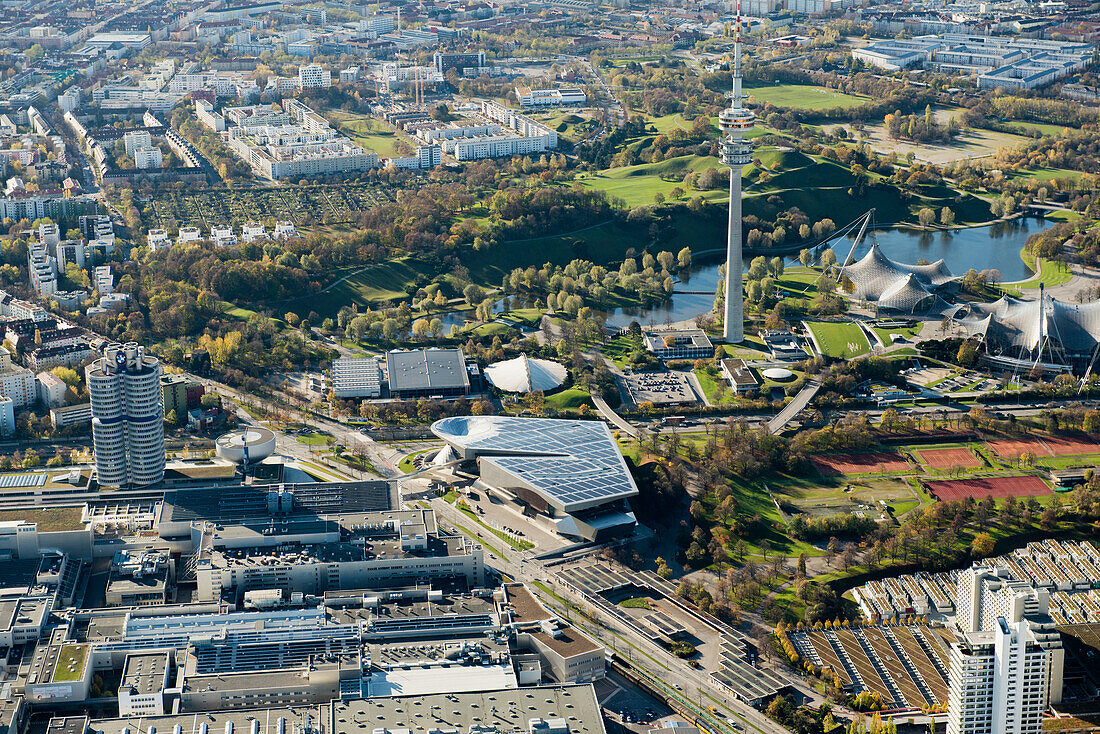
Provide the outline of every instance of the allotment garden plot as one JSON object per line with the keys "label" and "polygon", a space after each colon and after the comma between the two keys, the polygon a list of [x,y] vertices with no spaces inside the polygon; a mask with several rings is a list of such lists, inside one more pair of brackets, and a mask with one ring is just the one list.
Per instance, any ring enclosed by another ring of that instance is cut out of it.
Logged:
{"label": "allotment garden plot", "polygon": [[158,195],[143,214],[145,227],[175,231],[178,227],[191,225],[206,229],[216,225],[232,225],[238,227],[247,222],[272,218],[291,221],[301,227],[308,222],[323,223],[344,223],[353,221],[358,214],[390,200],[388,192],[377,186],[366,184],[347,184],[343,186],[278,187],[188,192],[171,191]]}

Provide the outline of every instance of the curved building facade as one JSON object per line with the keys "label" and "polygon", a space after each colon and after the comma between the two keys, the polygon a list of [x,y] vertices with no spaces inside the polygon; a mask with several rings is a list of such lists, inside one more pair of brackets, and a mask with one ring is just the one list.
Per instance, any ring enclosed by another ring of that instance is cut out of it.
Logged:
{"label": "curved building facade", "polygon": [[144,348],[134,343],[107,346],[103,357],[87,365],[86,372],[92,415],[92,430],[98,481],[103,486],[143,486],[157,483],[163,480],[165,462],[162,395],[160,386],[161,366],[156,358],[145,354]]}

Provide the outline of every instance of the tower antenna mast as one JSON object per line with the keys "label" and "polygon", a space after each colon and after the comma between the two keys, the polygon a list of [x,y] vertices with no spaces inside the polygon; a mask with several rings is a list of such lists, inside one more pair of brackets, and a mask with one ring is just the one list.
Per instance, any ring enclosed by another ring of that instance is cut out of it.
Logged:
{"label": "tower antenna mast", "polygon": [[742,75],[742,23],[741,0],[737,0],[736,11],[734,60],[730,106],[719,114],[719,127],[724,136],[721,143],[721,162],[730,168],[730,195],[727,240],[724,316],[724,338],[727,343],[738,343],[744,340],[742,225],[742,168],[752,162],[752,143],[743,137],[754,129],[755,123],[755,114],[743,106]]}

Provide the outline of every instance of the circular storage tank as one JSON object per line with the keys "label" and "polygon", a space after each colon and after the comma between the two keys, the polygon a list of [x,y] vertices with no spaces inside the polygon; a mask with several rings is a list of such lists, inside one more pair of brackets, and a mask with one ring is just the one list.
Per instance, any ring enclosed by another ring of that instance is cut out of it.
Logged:
{"label": "circular storage tank", "polygon": [[248,427],[224,434],[216,439],[216,455],[228,461],[239,464],[247,462],[256,463],[268,457],[275,451],[275,435],[271,430],[260,427]]}

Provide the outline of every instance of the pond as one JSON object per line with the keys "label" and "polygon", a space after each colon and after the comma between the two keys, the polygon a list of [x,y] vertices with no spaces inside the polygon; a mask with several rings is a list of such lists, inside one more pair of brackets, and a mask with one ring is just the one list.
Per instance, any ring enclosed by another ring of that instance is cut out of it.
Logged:
{"label": "pond", "polygon": [[[961,275],[969,269],[999,269],[1003,281],[1023,280],[1033,275],[1019,255],[1029,236],[1052,225],[1040,219],[1021,219],[975,228],[934,232],[917,232],[905,229],[883,229],[874,233],[881,250],[889,257],[903,263],[915,263],[922,259],[932,262],[942,258],[952,274]],[[607,324],[613,327],[626,327],[633,319],[644,325],[657,325],[691,319],[711,309],[718,283],[720,262],[709,262],[695,267],[676,284],[673,296],[663,303],[651,308],[620,308],[608,313]],[[832,245],[839,261],[847,256],[852,240],[845,238]],[[866,253],[871,245],[869,233],[854,254],[857,259]],[[788,263],[797,264],[797,258],[789,258]]]}
{"label": "pond", "polygon": [[[982,227],[949,231],[919,232],[903,229],[878,229],[874,234],[881,249],[889,257],[903,263],[915,263],[919,260],[935,261],[942,258],[952,273],[960,276],[969,269],[998,269],[1004,281],[1023,280],[1033,274],[1018,255],[1030,235],[1048,228],[1051,224],[1039,219],[1021,219]],[[711,309],[719,280],[720,260],[709,260],[681,274],[671,298],[652,307],[623,307],[607,312],[607,326],[624,327],[635,319],[644,326],[671,323],[688,320]],[[445,334],[454,325],[463,326],[467,314],[472,317],[472,312],[455,312],[438,315],[443,320]],[[516,298],[502,298],[493,303],[493,312],[498,313],[529,305]],[[852,239],[844,238],[832,244],[839,261],[847,256]],[[871,243],[869,233],[854,254],[857,259],[866,253]],[[789,258],[790,263],[797,264],[797,258]]]}

